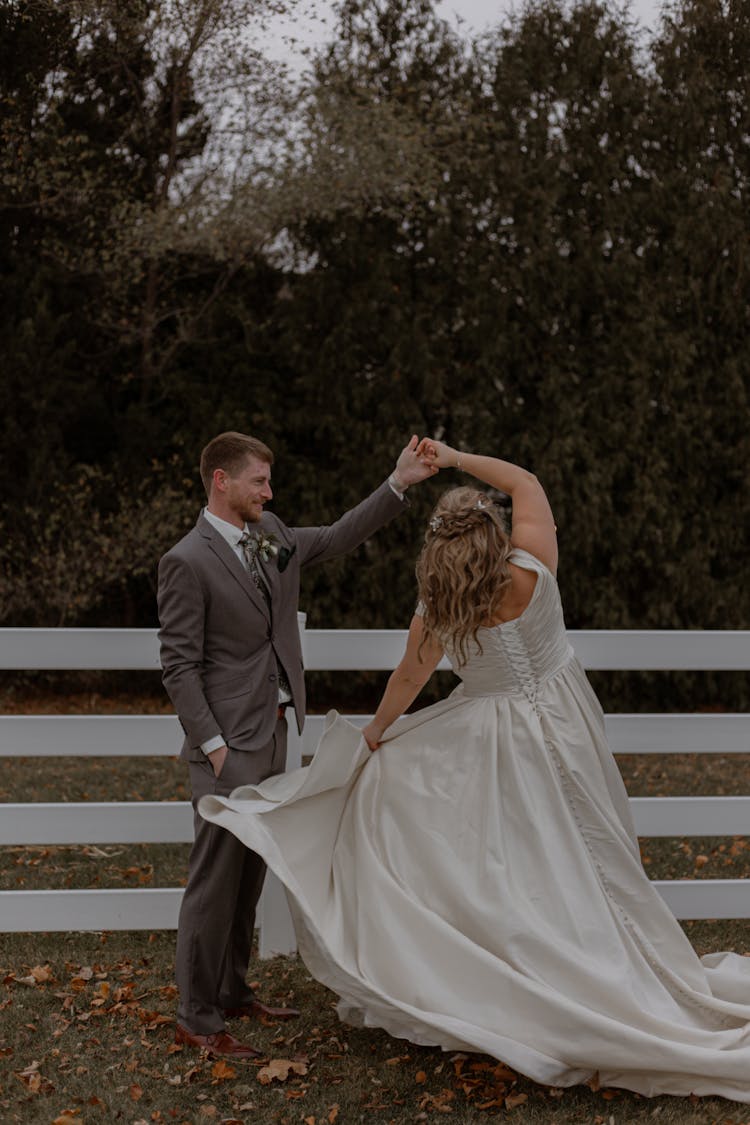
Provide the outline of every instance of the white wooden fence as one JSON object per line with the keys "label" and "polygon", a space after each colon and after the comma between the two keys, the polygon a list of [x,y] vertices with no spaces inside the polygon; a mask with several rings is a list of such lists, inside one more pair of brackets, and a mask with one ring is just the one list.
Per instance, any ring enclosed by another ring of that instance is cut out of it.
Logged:
{"label": "white wooden fence", "polygon": [[[14,803],[0,806],[0,845],[40,845],[191,842],[192,820],[189,802],[137,802]],[[170,756],[177,754],[183,735],[174,716],[2,715],[0,719],[0,757],[31,756],[45,757]],[[0,891],[0,932],[175,928],[182,894],[181,888]],[[750,631],[569,631],[569,639],[585,667],[602,670],[750,670]],[[160,666],[156,630],[98,629],[0,629],[0,670],[156,669]],[[612,714],[606,718],[609,741],[615,753],[678,753],[747,754],[750,750],[750,714]],[[704,797],[630,798],[638,831],[644,837],[750,835],[750,797]],[[304,614],[298,615],[307,670],[392,669],[403,653],[404,631],[305,630]],[[750,918],[750,882],[729,879],[656,881],[657,888],[678,918]],[[261,957],[295,950],[294,936],[282,889],[274,879],[268,879],[259,914]],[[315,746],[323,729],[323,716],[309,716],[301,740],[290,726],[288,768],[294,768]],[[351,721],[363,726],[369,716],[348,716]]]}

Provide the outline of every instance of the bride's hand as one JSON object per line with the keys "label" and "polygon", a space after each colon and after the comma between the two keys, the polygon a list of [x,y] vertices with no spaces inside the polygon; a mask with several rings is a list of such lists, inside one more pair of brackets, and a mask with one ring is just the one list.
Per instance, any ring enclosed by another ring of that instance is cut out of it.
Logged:
{"label": "bride's hand", "polygon": [[457,467],[458,455],[456,450],[444,443],[430,438],[423,438],[415,451],[425,464],[432,465],[438,468]]}
{"label": "bride's hand", "polygon": [[372,722],[362,729],[362,735],[371,751],[377,750],[380,745],[383,731]]}

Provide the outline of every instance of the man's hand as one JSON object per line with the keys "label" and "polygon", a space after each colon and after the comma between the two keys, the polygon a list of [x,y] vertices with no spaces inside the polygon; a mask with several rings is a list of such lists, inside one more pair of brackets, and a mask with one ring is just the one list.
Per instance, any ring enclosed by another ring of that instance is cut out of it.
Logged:
{"label": "man's hand", "polygon": [[419,444],[417,435],[413,435],[407,446],[401,451],[393,475],[395,485],[402,491],[411,485],[421,482],[439,471],[437,466],[421,456],[417,451]]}
{"label": "man's hand", "polygon": [[209,753],[207,756],[212,766],[214,773],[217,778],[220,776],[229,749],[224,745]]}

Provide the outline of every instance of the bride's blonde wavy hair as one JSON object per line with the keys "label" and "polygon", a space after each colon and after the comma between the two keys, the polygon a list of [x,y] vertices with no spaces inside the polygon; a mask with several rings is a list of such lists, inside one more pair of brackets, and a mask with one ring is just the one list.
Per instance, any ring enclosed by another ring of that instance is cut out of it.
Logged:
{"label": "bride's blonde wavy hair", "polygon": [[433,511],[416,566],[418,593],[423,609],[423,645],[433,639],[452,649],[462,664],[468,660],[470,639],[482,650],[477,631],[498,619],[501,601],[510,582],[508,556],[512,548],[502,512],[486,493],[470,487],[459,487],[444,493]]}

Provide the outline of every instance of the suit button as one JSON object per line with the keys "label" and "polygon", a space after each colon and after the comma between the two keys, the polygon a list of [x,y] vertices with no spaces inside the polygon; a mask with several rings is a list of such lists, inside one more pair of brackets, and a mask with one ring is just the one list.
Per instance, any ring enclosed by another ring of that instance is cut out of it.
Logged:
{"label": "suit button", "polygon": [[273,635],[271,630],[270,627],[267,631],[267,639],[271,640]]}
{"label": "suit button", "polygon": [[269,681],[274,682],[275,682],[277,678],[276,675],[272,674],[270,675],[269,676]]}

